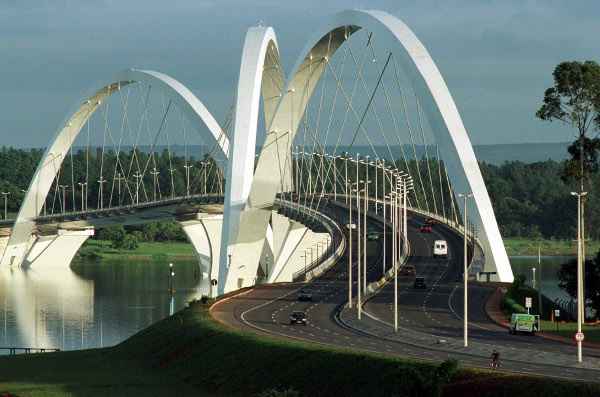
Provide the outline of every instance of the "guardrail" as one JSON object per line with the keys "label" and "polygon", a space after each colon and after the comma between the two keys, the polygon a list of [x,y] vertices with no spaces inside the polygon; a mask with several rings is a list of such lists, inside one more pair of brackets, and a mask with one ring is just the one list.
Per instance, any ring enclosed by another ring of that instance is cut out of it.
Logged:
{"label": "guardrail", "polygon": [[306,219],[320,223],[331,237],[331,246],[336,247],[333,252],[329,249],[329,256],[318,258],[306,268],[293,273],[292,278],[295,281],[309,281],[325,272],[343,255],[346,245],[346,241],[345,236],[338,224],[332,219],[323,213],[295,202],[278,198],[275,203],[285,207],[288,211],[300,213]]}
{"label": "guardrail", "polygon": [[[475,276],[482,270],[485,263],[485,255],[481,241],[473,232],[468,229],[466,231],[467,238],[475,243],[472,256],[468,268],[469,274]],[[460,235],[464,235],[465,231],[463,225],[452,220],[427,211],[412,207],[407,207],[407,211],[415,213],[434,219],[452,229]],[[369,202],[376,204],[384,204],[384,200],[368,197]],[[338,197],[346,198],[346,195],[337,193]],[[351,199],[355,199],[355,196],[350,196]]]}
{"label": "guardrail", "polygon": [[26,347],[0,347],[0,351],[9,351],[9,355],[16,355],[18,350],[25,354],[38,353],[53,352],[57,352],[61,350],[57,348],[48,348]]}
{"label": "guardrail", "polygon": [[[217,198],[216,202],[220,202],[223,200],[223,196],[219,194],[196,194],[192,195],[179,197],[133,204],[82,211],[72,211],[47,215],[40,215],[35,217],[34,220],[40,222],[50,221],[63,218],[84,217],[89,217],[100,216],[107,213],[116,212],[130,211],[176,204],[184,203],[188,201],[198,201],[204,199],[209,199],[208,204],[213,203]],[[15,219],[0,220],[0,226],[11,225],[14,223]]]}

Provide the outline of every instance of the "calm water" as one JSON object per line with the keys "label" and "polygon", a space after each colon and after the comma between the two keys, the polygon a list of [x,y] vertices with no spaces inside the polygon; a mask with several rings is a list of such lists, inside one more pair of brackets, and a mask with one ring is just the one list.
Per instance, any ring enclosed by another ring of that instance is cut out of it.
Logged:
{"label": "calm water", "polygon": [[191,299],[208,293],[208,280],[199,280],[198,264],[196,260],[184,260],[174,261],[174,294],[169,293],[169,270],[167,262],[104,260],[74,262],[72,266],[37,268],[25,271],[0,268],[0,346],[39,347],[57,348],[68,350],[115,345],[138,331],[180,309]]}
{"label": "calm water", "polygon": [[511,265],[515,276],[519,274],[525,275],[528,284],[532,286],[532,281],[533,273],[532,268],[536,268],[536,285],[540,281],[540,269],[541,267],[542,291],[545,296],[553,300],[557,298],[561,298],[570,299],[569,295],[558,287],[558,278],[557,273],[560,268],[560,265],[573,258],[569,256],[563,256],[541,257],[541,266],[539,265],[537,256],[516,256],[510,258]]}
{"label": "calm water", "polygon": [[[208,280],[199,280],[197,260],[184,260],[174,261],[174,295],[169,292],[168,264],[164,262],[111,260],[93,261],[75,261],[72,266],[37,268],[25,271],[0,268],[0,346],[43,347],[70,350],[115,345],[140,330],[182,308],[190,300],[209,292]],[[552,299],[567,296],[557,285],[557,269],[570,257],[542,257],[542,285],[544,294]],[[532,275],[531,267],[539,268],[537,257],[510,257],[514,274],[524,274],[530,284]]]}

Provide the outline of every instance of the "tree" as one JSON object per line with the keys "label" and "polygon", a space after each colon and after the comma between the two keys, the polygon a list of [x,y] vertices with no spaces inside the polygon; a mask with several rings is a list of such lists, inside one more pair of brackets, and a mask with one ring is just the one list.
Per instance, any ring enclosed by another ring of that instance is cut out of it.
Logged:
{"label": "tree", "polygon": [[[585,271],[585,280],[584,289],[585,303],[594,309],[596,318],[598,318],[600,313],[600,250],[593,260],[586,260],[584,265]],[[562,265],[558,273],[559,281],[559,287],[567,292],[571,297],[575,298],[577,294],[577,261],[574,259]]]}
{"label": "tree", "polygon": [[[600,65],[593,61],[580,62],[576,61],[564,62],[557,65],[553,73],[554,85],[546,90],[544,95],[543,104],[536,113],[537,117],[543,120],[550,121],[558,120],[577,129],[577,141],[569,149],[571,159],[565,164],[565,175],[579,180],[582,192],[584,184],[585,175],[597,168],[597,159],[596,152],[599,147],[598,138],[590,139],[587,135],[589,131],[600,129]],[[574,163],[579,163],[579,167],[573,167]]]}

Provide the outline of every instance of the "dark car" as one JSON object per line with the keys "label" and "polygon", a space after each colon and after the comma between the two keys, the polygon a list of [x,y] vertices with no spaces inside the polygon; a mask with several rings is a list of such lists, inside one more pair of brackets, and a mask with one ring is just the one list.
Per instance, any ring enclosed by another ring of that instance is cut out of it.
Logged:
{"label": "dark car", "polygon": [[414,276],[416,272],[415,266],[410,264],[404,264],[406,265],[400,267],[399,272],[399,276],[401,277],[405,277]]}
{"label": "dark car", "polygon": [[306,325],[307,323],[307,318],[305,312],[299,311],[295,311],[290,314],[290,323],[291,325],[296,324]]}
{"label": "dark car", "polygon": [[422,224],[419,230],[422,233],[430,233],[432,232],[432,228],[431,225],[425,224],[423,226]]}
{"label": "dark car", "polygon": [[312,295],[310,292],[303,290],[301,290],[298,294],[298,301],[312,301]]}
{"label": "dark car", "polygon": [[432,226],[438,222],[433,218],[428,218],[425,220],[425,224],[431,226]]}
{"label": "dark car", "polygon": [[414,278],[413,288],[418,289],[426,289],[426,287],[425,278],[420,276]]}

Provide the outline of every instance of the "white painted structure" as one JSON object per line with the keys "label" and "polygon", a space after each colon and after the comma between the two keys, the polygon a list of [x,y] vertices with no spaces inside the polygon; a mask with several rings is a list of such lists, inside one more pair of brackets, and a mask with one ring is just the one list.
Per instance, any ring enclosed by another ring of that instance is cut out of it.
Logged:
{"label": "white painted structure", "polygon": [[[276,37],[272,27],[253,27],[248,31],[242,53],[233,133],[229,138],[203,104],[183,85],[169,76],[153,71],[129,70],[121,73],[86,98],[63,124],[48,148],[31,182],[0,263],[4,265],[27,265],[42,259],[44,252],[55,252],[52,243],[71,259],[90,232],[84,232],[75,239],[70,233],[48,238],[32,237],[35,221],[64,158],[84,124],[106,98],[124,86],[136,82],[150,83],[181,109],[189,121],[205,134],[206,141],[215,141],[220,149],[216,154],[217,159],[227,159],[227,181],[223,215],[198,214],[197,219],[182,222],[183,228],[196,249],[204,275],[218,280],[218,294],[255,284],[260,268],[270,282],[287,279],[305,263],[297,252],[320,237],[300,224],[274,213],[276,193],[289,191],[291,184],[291,148],[301,120],[314,90],[330,59],[341,45],[355,32],[365,28],[377,36],[389,37],[397,46],[397,60],[409,78],[438,143],[455,192],[473,191],[474,199],[470,204],[469,212],[481,232],[480,238],[486,255],[486,271],[497,271],[499,280],[511,283],[513,276],[486,189],[467,133],[455,104],[441,75],[426,49],[414,34],[401,20],[384,12],[352,10],[334,15],[312,33],[286,83],[280,63]],[[261,97],[267,134],[255,168],[255,149]]]}
{"label": "white painted structure", "polygon": [[336,14],[313,32],[295,65],[272,119],[267,128],[268,133],[258,160],[246,211],[246,217],[239,227],[239,233],[246,236],[255,235],[253,243],[259,246],[264,236],[256,231],[264,230],[269,220],[270,210],[274,202],[276,194],[290,186],[291,176],[288,160],[291,146],[308,103],[329,59],[350,35],[361,29],[368,29],[375,37],[384,36],[391,38],[397,45],[400,65],[408,76],[438,143],[450,178],[456,193],[468,191],[473,193],[474,199],[469,205],[469,213],[474,214],[472,219],[481,232],[481,238],[486,258],[486,271],[497,271],[499,281],[512,282],[513,275],[484,182],[480,172],[470,140],[451,95],[438,69],[426,49],[411,30],[399,19],[385,12],[352,10]]}

